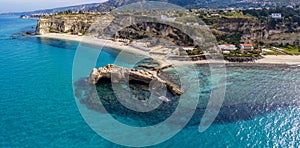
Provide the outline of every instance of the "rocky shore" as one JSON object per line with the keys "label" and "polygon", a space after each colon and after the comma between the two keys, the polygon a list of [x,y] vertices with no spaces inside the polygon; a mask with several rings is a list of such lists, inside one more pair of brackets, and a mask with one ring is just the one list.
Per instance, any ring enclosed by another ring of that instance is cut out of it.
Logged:
{"label": "rocky shore", "polygon": [[111,64],[107,65],[98,69],[94,68],[91,73],[88,79],[89,84],[94,85],[95,85],[102,79],[110,79],[112,83],[128,83],[128,81],[134,81],[138,83],[150,84],[151,82],[152,88],[153,89],[159,89],[165,87],[163,86],[167,86],[168,90],[174,95],[180,95],[184,93],[177,85],[171,82],[162,79],[157,75],[158,71],[149,71],[133,69],[129,69],[121,67]]}
{"label": "rocky shore", "polygon": [[264,58],[262,57],[224,57],[224,59],[230,62],[254,62],[258,60]]}

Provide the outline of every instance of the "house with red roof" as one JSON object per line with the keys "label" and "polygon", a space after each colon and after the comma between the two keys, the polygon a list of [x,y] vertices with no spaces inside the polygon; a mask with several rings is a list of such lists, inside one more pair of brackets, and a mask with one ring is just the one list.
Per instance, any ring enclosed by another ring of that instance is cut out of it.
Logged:
{"label": "house with red roof", "polygon": [[240,50],[253,50],[254,48],[255,47],[251,44],[240,44]]}

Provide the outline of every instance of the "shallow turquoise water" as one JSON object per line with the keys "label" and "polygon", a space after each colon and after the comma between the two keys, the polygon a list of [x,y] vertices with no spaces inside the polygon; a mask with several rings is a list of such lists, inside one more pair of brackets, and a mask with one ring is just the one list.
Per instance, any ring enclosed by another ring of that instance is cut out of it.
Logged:
{"label": "shallow turquoise water", "polygon": [[[33,31],[32,26],[36,25],[36,20],[24,20],[16,18],[0,18],[0,119],[0,147],[121,147],[100,137],[87,125],[79,112],[73,95],[72,82],[72,64],[78,43],[74,42],[32,37],[28,38],[22,37],[12,40],[11,35],[25,31]],[[233,64],[227,66],[227,85],[224,105],[214,124],[208,130],[203,133],[198,132],[199,121],[204,110],[211,90],[208,82],[209,72],[205,66],[199,66],[198,69],[203,80],[200,102],[194,118],[181,132],[171,139],[154,147],[248,147],[300,147],[300,141],[300,103],[300,67],[294,66],[284,66],[258,65],[254,66]],[[115,55],[103,51],[98,60],[98,66],[102,66],[114,61]],[[140,122],[119,116],[119,120],[126,122]]]}

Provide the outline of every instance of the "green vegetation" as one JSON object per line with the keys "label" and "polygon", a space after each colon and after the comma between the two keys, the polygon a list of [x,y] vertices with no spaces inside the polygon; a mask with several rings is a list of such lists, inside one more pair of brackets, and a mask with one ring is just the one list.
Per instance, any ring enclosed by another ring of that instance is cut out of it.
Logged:
{"label": "green vegetation", "polygon": [[239,34],[218,34],[217,32],[213,32],[216,37],[217,41],[221,44],[233,44],[237,46],[238,47],[240,43],[240,41],[241,35]]}
{"label": "green vegetation", "polygon": [[236,50],[234,51],[230,51],[230,54],[224,54],[224,57],[251,57],[255,58],[256,57],[260,57],[261,55],[260,56],[261,51],[259,50],[254,50],[241,52],[240,50]]}
{"label": "green vegetation", "polygon": [[275,50],[272,50],[272,48],[268,49],[272,51],[268,52],[263,52],[263,55],[281,55],[283,54]]}
{"label": "green vegetation", "polygon": [[72,30],[68,30],[63,33],[72,33]]}
{"label": "green vegetation", "polygon": [[[66,11],[62,11],[58,13],[52,15],[55,16],[60,16],[58,17],[63,16],[80,16],[84,15],[89,16],[98,16],[102,14],[103,13],[98,12],[92,13],[94,12],[86,12],[86,13],[81,10],[77,11],[79,12],[73,12],[72,10],[68,10]],[[43,16],[46,18],[49,16]]]}
{"label": "green vegetation", "polygon": [[241,37],[242,36],[240,32],[233,32],[229,34],[228,33],[220,32],[218,31],[218,27],[223,27],[218,25],[218,22],[223,20],[234,21],[241,21],[238,19],[249,20],[254,19],[256,18],[249,14],[244,14],[244,12],[240,10],[241,11],[221,10],[196,10],[194,9],[190,11],[192,12],[200,18],[208,25],[210,25],[210,28],[213,29],[212,32],[215,36],[217,40],[220,44],[233,44],[237,46],[239,46]]}
{"label": "green vegetation", "polygon": [[283,50],[289,54],[298,55],[300,55],[300,50],[298,46],[287,45],[289,46],[285,47],[282,47]]}
{"label": "green vegetation", "polygon": [[[250,27],[256,28],[254,26],[262,25],[269,29],[276,29],[271,27],[278,27],[283,22],[294,22],[300,24],[300,8],[295,8],[279,7],[281,8],[259,9],[252,9],[233,11],[235,10],[198,10],[194,9],[190,11],[194,14],[194,15],[189,15],[188,11],[170,11],[162,13],[155,11],[143,11],[125,10],[124,13],[126,13],[144,16],[150,15],[154,14],[159,16],[161,15],[165,15],[168,17],[176,17],[175,24],[180,24],[196,23],[202,26],[201,18],[208,25],[209,25],[219,44],[233,44],[238,47],[241,43],[248,42],[253,43],[256,49],[258,49],[258,46],[276,46],[277,44],[273,44],[267,43],[262,40],[256,41],[249,41],[248,34],[251,32]],[[232,51],[228,54],[223,55],[229,57],[260,57],[261,51],[257,50],[240,52],[242,51],[238,50],[236,51]],[[278,50],[279,51],[274,50],[269,52],[263,54],[271,54],[275,55],[284,54],[295,54],[300,55],[299,47],[290,45],[285,47],[280,47],[284,51]],[[70,9],[66,11],[55,14],[60,16],[87,15],[95,15],[93,14],[84,13],[80,11],[77,13],[73,13]],[[143,30],[135,30],[138,34],[137,37],[134,36],[130,36],[130,43],[132,43],[133,39],[137,39],[145,37],[145,35],[149,35]],[[185,51],[181,51],[191,55],[203,55],[203,50],[199,48],[194,48],[196,49]],[[275,13],[281,13],[284,19],[274,19],[270,18],[270,14]],[[85,31],[77,29],[75,33],[73,30],[69,30],[64,33],[79,34],[85,34]],[[294,26],[289,25],[293,23],[286,23],[288,27],[288,30],[293,30]],[[157,23],[155,27],[160,28],[165,27]],[[244,24],[243,29],[239,30],[243,24],[242,23],[250,26],[249,29]],[[171,36],[170,34],[170,38],[178,39],[178,36]],[[248,35],[245,41],[245,37],[242,41],[241,38],[244,35]],[[201,19],[194,18],[195,14]],[[188,43],[187,38],[182,38],[182,40],[186,40]],[[55,30],[50,30],[50,32],[55,32]],[[292,44],[297,45],[295,42]],[[176,34],[179,34],[177,30]],[[229,24],[233,23],[234,25]],[[204,49],[204,47],[200,47]],[[192,44],[188,45],[191,46]]]}
{"label": "green vegetation", "polygon": [[227,12],[223,12],[219,13],[221,14],[221,17],[228,18],[253,18],[253,16],[249,14],[244,15],[242,11],[229,11]]}
{"label": "green vegetation", "polygon": [[204,54],[203,50],[198,47],[196,48],[195,48],[191,51],[186,51],[188,55],[199,55]]}
{"label": "green vegetation", "polygon": [[226,11],[222,10],[199,10],[199,11],[194,9],[192,10],[191,11],[202,19],[207,20],[213,20],[219,18],[254,18],[254,16],[252,16],[252,15],[248,13],[244,14],[244,13],[242,10],[238,11],[230,10]]}
{"label": "green vegetation", "polygon": [[63,15],[73,14],[73,11],[71,10],[66,10],[68,11],[59,12],[58,15],[60,15],[65,14]]}
{"label": "green vegetation", "polygon": [[260,19],[264,19],[268,17],[273,13],[280,13],[286,18],[291,18],[296,19],[299,23],[300,19],[300,9],[298,8],[281,7],[276,7],[278,8],[273,8],[267,9],[265,8],[257,10],[255,9],[251,9],[243,10],[244,15],[245,14],[248,14]]}
{"label": "green vegetation", "polygon": [[129,44],[132,44],[134,40],[131,38],[129,38]]}
{"label": "green vegetation", "polygon": [[[209,25],[219,44],[233,44],[237,46],[242,42],[245,42],[245,40],[241,40],[242,36],[246,35],[250,35],[250,27],[255,28],[255,25],[259,26],[256,31],[264,31],[263,29],[259,30],[259,27],[261,25],[265,26],[266,30],[282,30],[282,26],[287,29],[286,33],[298,33],[296,24],[300,24],[300,7],[298,6],[293,8],[289,7],[272,7],[268,9],[266,8],[249,9],[239,10],[199,10],[193,9],[190,11],[200,18],[208,25]],[[283,47],[281,43],[282,51],[268,52],[264,54],[288,54],[290,55],[295,54],[300,55],[299,50],[300,45],[298,40],[291,45],[298,45],[298,46],[288,46]],[[265,47],[274,46],[280,46],[280,43],[277,44],[269,43],[267,41],[255,39],[249,39],[254,45],[255,49],[258,49],[258,46],[267,46]],[[277,19],[271,18],[271,13],[281,13],[282,18]],[[245,26],[243,30],[239,30],[239,22],[249,25],[249,30]],[[232,23],[233,23],[232,27],[224,26],[226,25]],[[244,57],[248,54],[243,54]]]}
{"label": "green vegetation", "polygon": [[60,31],[52,29],[50,29],[49,32],[52,33],[60,33]]}

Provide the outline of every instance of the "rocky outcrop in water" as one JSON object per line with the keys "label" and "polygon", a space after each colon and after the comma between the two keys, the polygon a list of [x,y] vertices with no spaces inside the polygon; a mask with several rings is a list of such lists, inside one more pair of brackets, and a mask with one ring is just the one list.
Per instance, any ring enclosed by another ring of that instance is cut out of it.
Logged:
{"label": "rocky outcrop in water", "polygon": [[107,65],[98,69],[94,68],[91,73],[88,79],[89,84],[94,85],[95,85],[102,79],[110,79],[112,83],[128,83],[128,81],[134,81],[139,83],[150,84],[151,82],[152,88],[159,88],[165,86],[163,85],[167,86],[168,90],[174,95],[179,95],[183,94],[183,91],[176,85],[171,82],[162,79],[158,76],[156,71],[149,71],[133,69],[129,69],[121,67],[111,64]]}

